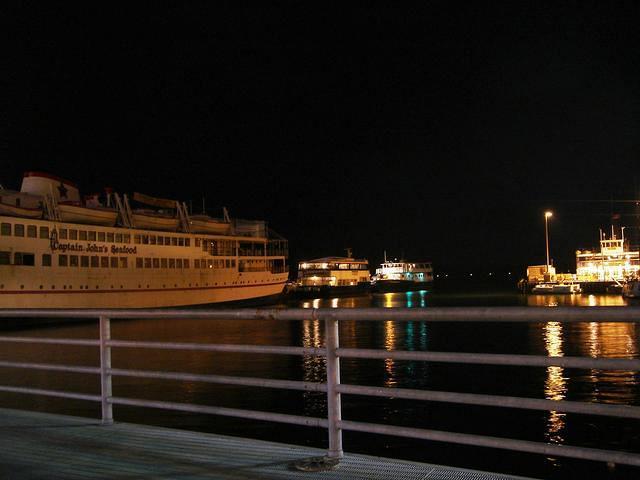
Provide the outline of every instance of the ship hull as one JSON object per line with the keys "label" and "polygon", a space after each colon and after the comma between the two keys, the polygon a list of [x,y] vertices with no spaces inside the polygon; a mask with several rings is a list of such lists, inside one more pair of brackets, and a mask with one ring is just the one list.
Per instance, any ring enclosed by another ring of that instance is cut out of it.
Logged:
{"label": "ship hull", "polygon": [[250,286],[217,286],[203,287],[134,289],[106,288],[91,290],[32,290],[4,291],[0,292],[0,308],[5,309],[93,309],[97,308],[113,309],[160,308],[194,306],[205,306],[214,304],[241,303],[253,303],[276,299],[281,295],[286,280],[267,283],[266,279],[263,283]]}

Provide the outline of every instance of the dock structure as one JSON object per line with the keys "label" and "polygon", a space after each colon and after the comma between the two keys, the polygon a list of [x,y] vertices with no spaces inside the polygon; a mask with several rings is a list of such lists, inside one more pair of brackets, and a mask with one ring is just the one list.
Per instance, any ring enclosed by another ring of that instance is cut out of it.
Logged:
{"label": "dock structure", "polygon": [[514,480],[524,478],[443,466],[346,453],[334,469],[315,469],[316,459],[323,458],[325,450],[243,438],[124,423],[116,423],[106,426],[94,419],[6,409],[0,409],[0,477],[14,480],[29,479],[129,479],[157,478],[170,479],[288,479],[322,480],[381,479],[427,480],[434,479]]}

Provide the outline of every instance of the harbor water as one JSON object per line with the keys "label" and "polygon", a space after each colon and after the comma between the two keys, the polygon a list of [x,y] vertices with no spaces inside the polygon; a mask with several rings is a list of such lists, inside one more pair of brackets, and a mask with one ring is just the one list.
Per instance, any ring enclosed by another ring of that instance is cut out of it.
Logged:
{"label": "harbor water", "polygon": [[[530,324],[395,322],[390,309],[388,320],[380,322],[343,322],[340,326],[340,346],[394,350],[437,351],[626,358],[640,358],[640,324],[610,323],[534,323]],[[572,369],[557,367],[520,367],[444,364],[409,361],[341,359],[341,382],[352,384],[631,405],[640,405],[640,374],[636,372]],[[613,419],[551,411],[534,411],[343,395],[342,416],[349,420],[391,424],[551,443],[640,452],[640,422],[627,419]],[[343,443],[346,451],[541,478],[637,478],[638,470],[634,468],[490,449],[346,432]],[[322,346],[325,338],[321,321],[242,321],[157,319],[112,321],[113,339],[156,341],[270,345]],[[324,359],[313,357],[117,348],[113,352],[113,368],[160,370],[324,382]],[[115,396],[269,411],[319,417],[326,416],[326,400],[323,393],[274,390],[190,382],[115,377],[112,385]],[[428,291],[289,301],[282,307],[394,307],[427,308],[434,306],[528,306],[545,309],[557,305],[581,307],[602,305],[623,307],[629,302],[618,295],[527,295],[496,288],[468,293]],[[233,435],[326,448],[327,430],[189,413],[114,406],[114,420]],[[95,348],[76,346],[49,346],[6,343],[0,351],[0,360],[97,366],[99,357]],[[99,394],[99,381],[94,375],[20,370],[2,368],[2,384]],[[101,406],[83,401],[0,393],[0,406],[99,418]],[[19,335],[76,338],[98,338],[98,328],[94,322],[23,329]]]}

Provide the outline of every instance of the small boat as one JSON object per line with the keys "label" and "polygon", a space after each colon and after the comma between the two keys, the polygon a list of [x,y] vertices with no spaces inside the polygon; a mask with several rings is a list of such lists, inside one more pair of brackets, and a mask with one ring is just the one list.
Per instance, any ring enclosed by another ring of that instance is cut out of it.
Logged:
{"label": "small boat", "polygon": [[532,289],[532,293],[538,294],[553,293],[553,284],[549,283],[537,283]]}
{"label": "small boat", "polygon": [[133,192],[133,200],[135,201],[155,208],[136,208],[131,211],[131,223],[135,228],[152,230],[175,231],[180,227],[180,219],[176,214],[177,201],[173,200],[154,197],[137,192]]}
{"label": "small boat", "polygon": [[109,226],[115,225],[117,216],[117,212],[114,208],[95,206],[97,207],[89,207],[73,203],[58,203],[58,209],[61,221],[65,222]]}
{"label": "small boat", "polygon": [[566,293],[568,294],[581,293],[581,289],[580,284],[574,283],[560,283],[552,285],[552,293]]}
{"label": "small boat", "polygon": [[32,195],[5,189],[0,189],[0,215],[4,215],[11,216],[36,219],[42,217],[43,212],[42,201],[42,197],[38,195]]}
{"label": "small boat", "polygon": [[640,298],[640,279],[631,280],[626,282],[623,287],[622,292],[623,297],[628,298]]}
{"label": "small boat", "polygon": [[223,235],[228,234],[231,228],[231,222],[211,217],[207,215],[202,214],[200,215],[193,215],[189,216],[189,221],[190,231],[193,233],[198,233],[221,234]]}
{"label": "small boat", "polygon": [[161,230],[168,231],[176,231],[178,228],[180,223],[180,219],[174,215],[148,209],[137,209],[132,211],[131,215],[133,224],[134,227],[140,229]]}
{"label": "small boat", "polygon": [[555,283],[548,282],[536,284],[532,289],[532,293],[539,294],[572,294],[581,293],[581,289],[580,284],[574,283]]}

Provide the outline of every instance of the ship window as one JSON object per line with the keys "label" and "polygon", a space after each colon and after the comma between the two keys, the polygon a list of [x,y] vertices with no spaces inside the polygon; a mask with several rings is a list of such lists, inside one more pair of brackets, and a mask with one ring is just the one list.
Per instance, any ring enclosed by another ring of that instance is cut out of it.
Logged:
{"label": "ship window", "polygon": [[49,237],[49,227],[40,227],[40,238],[44,239],[48,239]]}
{"label": "ship window", "polygon": [[37,227],[34,225],[28,225],[27,228],[27,236],[33,238],[35,238],[37,235]]}
{"label": "ship window", "polygon": [[62,254],[60,255],[59,256],[59,260],[58,265],[61,266],[66,267],[68,264],[68,259],[67,255]]}
{"label": "ship window", "polygon": [[11,234],[12,229],[10,223],[2,223],[1,226],[0,231],[1,235],[6,236],[12,235]]}
{"label": "ship window", "polygon": [[88,240],[91,241],[96,241],[96,232],[94,231],[89,231],[88,234]]}
{"label": "ship window", "polygon": [[190,247],[190,240],[191,239],[187,238],[183,241],[185,241],[185,245],[186,247]]}
{"label": "ship window", "polygon": [[141,236],[137,234],[135,235],[134,236],[134,243],[136,244],[140,244],[141,242]]}
{"label": "ship window", "polygon": [[15,252],[14,257],[14,264],[18,265],[35,266],[35,255],[31,253]]}
{"label": "ship window", "polygon": [[152,245],[156,245],[156,237],[155,235],[151,235],[150,237],[149,235],[149,244]]}
{"label": "ship window", "polygon": [[110,257],[110,267],[113,268],[118,268],[118,257]]}
{"label": "ship window", "polygon": [[149,239],[148,235],[142,235],[141,239],[142,243],[143,244],[147,244],[149,243]]}
{"label": "ship window", "polygon": [[108,242],[114,242],[114,234],[113,232],[109,232],[106,234],[106,238]]}
{"label": "ship window", "polygon": [[189,259],[183,259],[183,267],[186,268],[190,268],[189,261]]}
{"label": "ship window", "polygon": [[199,269],[200,267],[200,260],[198,259],[194,259],[194,268]]}
{"label": "ship window", "polygon": [[73,229],[70,229],[69,232],[69,239],[73,240],[77,240],[77,230]]}
{"label": "ship window", "polygon": [[120,267],[121,268],[128,268],[128,258],[126,257],[119,257]]}
{"label": "ship window", "polygon": [[148,258],[144,258],[144,267],[147,268],[151,268],[152,264],[151,262],[151,258],[147,257]]}
{"label": "ship window", "polygon": [[67,229],[61,228],[59,231],[58,235],[60,239],[67,239],[68,237],[68,233]]}
{"label": "ship window", "polygon": [[208,240],[204,239],[202,241],[201,247],[202,245],[202,250],[206,252],[208,250],[207,241]]}
{"label": "ship window", "polygon": [[139,257],[137,258],[136,259],[136,268],[142,268],[143,266],[143,259]]}
{"label": "ship window", "polygon": [[160,268],[160,263],[159,258],[153,258],[153,268]]}
{"label": "ship window", "polygon": [[211,268],[209,269],[213,268],[213,260],[209,260],[207,261],[208,267],[209,268]]}
{"label": "ship window", "polygon": [[176,268],[182,268],[182,259],[176,259]]}
{"label": "ship window", "polygon": [[196,238],[195,241],[195,247],[200,247],[201,241],[201,239],[200,238]]}
{"label": "ship window", "polygon": [[77,255],[70,255],[69,260],[69,266],[74,267],[78,267],[79,264]]}
{"label": "ship window", "polygon": [[51,255],[49,254],[43,254],[42,257],[42,266],[51,266]]}
{"label": "ship window", "polygon": [[166,269],[168,265],[167,259],[166,258],[162,258],[161,261],[161,268],[162,268]]}
{"label": "ship window", "polygon": [[169,260],[169,268],[175,268],[175,259],[171,258]]}
{"label": "ship window", "polygon": [[91,267],[93,268],[97,268],[99,265],[99,257],[97,256],[91,256]]}
{"label": "ship window", "polygon": [[85,255],[84,255],[80,257],[80,266],[84,268],[89,267],[89,257]]}
{"label": "ship window", "polygon": [[116,234],[115,235],[115,242],[118,243],[122,243],[122,234],[118,233]]}
{"label": "ship window", "polygon": [[82,230],[80,231],[79,232],[79,240],[87,240],[87,231]]}
{"label": "ship window", "polygon": [[2,251],[0,251],[0,265],[9,265],[10,263],[10,252]]}
{"label": "ship window", "polygon": [[184,238],[180,237],[179,239],[178,237],[178,245],[180,246],[184,246]]}
{"label": "ship window", "polygon": [[105,240],[105,233],[104,231],[101,231],[97,232],[97,240],[101,242],[104,242]]}
{"label": "ship window", "polygon": [[177,239],[176,237],[172,237],[171,239],[171,243],[173,246],[177,246],[178,242],[177,243]]}
{"label": "ship window", "polygon": [[123,243],[129,243],[131,242],[131,238],[130,234],[123,234]]}
{"label": "ship window", "polygon": [[109,257],[107,256],[104,256],[100,257],[100,264],[101,268],[108,268],[109,266]]}
{"label": "ship window", "polygon": [[229,259],[226,259],[225,262],[225,267],[227,268],[231,268],[231,263]]}
{"label": "ship window", "polygon": [[236,260],[234,259],[232,259],[231,262],[231,268],[235,268],[236,264]]}

